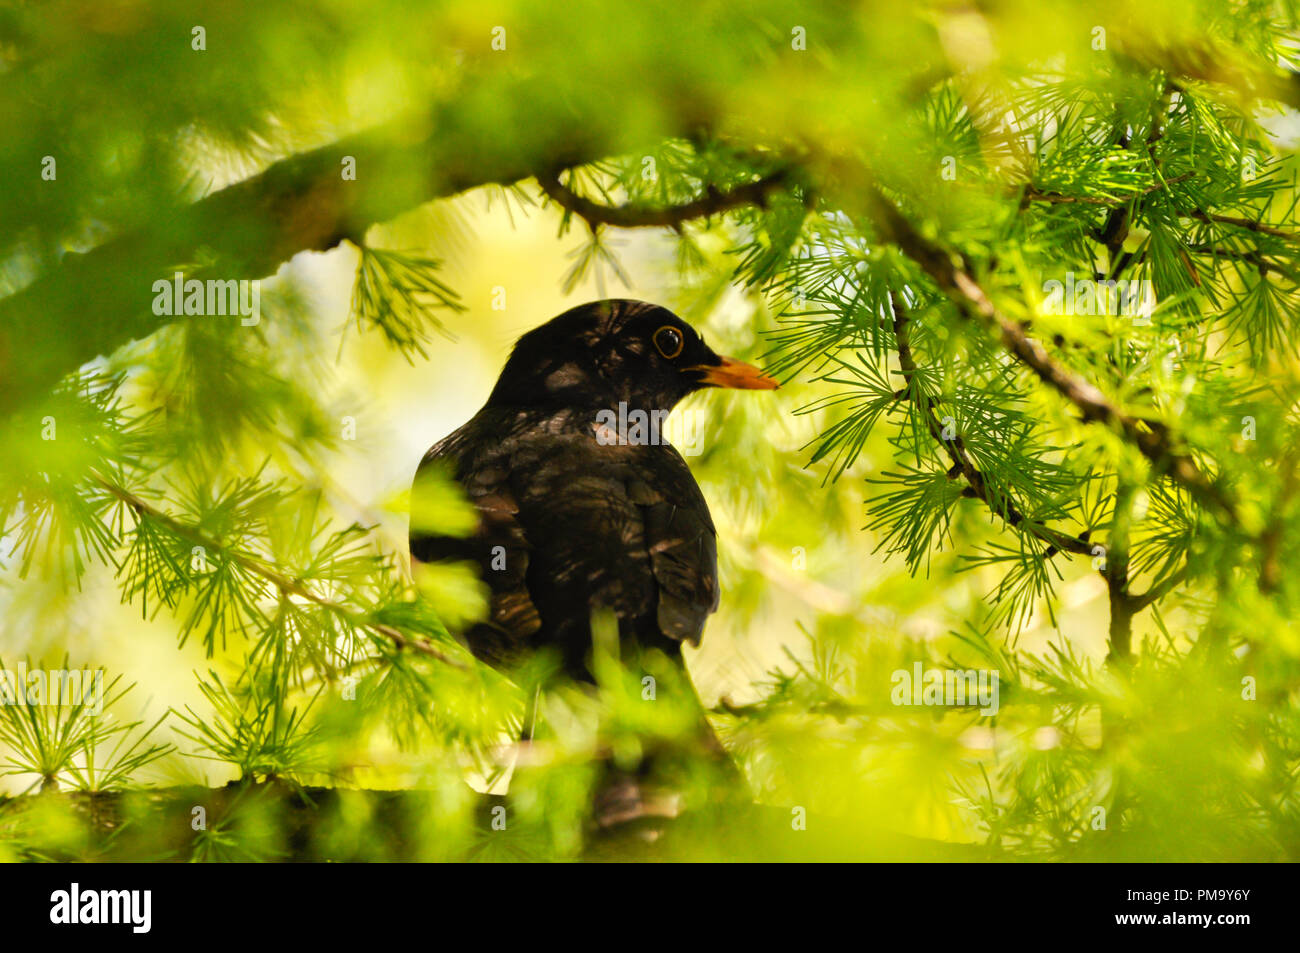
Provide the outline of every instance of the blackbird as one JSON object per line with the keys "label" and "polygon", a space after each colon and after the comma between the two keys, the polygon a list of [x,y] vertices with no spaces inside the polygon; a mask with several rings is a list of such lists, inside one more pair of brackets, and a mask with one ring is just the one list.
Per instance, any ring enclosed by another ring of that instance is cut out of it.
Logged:
{"label": "blackbird", "polygon": [[[779,384],[749,364],[715,354],[692,327],[665,308],[636,300],[614,299],[577,306],[520,337],[484,407],[471,420],[427,451],[419,469],[442,465],[463,488],[480,515],[477,531],[467,539],[412,532],[409,545],[414,562],[468,560],[477,563],[490,592],[489,617],[463,634],[470,649],[481,660],[509,672],[541,648],[553,647],[569,677],[591,682],[592,611],[613,612],[623,650],[657,649],[679,661],[683,642],[699,645],[706,619],[719,605],[716,533],[705,499],[681,455],[663,439],[659,424],[682,398],[705,387],[774,390]],[[412,506],[419,506],[420,479],[417,473]]]}

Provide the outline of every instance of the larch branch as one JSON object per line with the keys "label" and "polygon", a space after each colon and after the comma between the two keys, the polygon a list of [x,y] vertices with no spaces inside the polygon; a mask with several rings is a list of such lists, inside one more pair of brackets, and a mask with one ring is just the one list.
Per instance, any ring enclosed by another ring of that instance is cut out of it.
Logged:
{"label": "larch branch", "polygon": [[601,204],[579,195],[561,182],[557,171],[540,172],[536,178],[544,194],[559,207],[584,220],[593,231],[602,226],[623,228],[658,227],[676,227],[690,220],[705,218],[737,208],[749,206],[766,207],[771,193],[790,185],[790,168],[782,168],[753,181],[725,190],[710,186],[701,197],[681,205],[656,207],[631,203],[615,206]]}
{"label": "larch branch", "polygon": [[945,248],[920,233],[887,197],[874,188],[871,200],[873,217],[884,238],[894,243],[930,277],[963,318],[973,320],[996,332],[1005,350],[1079,410],[1083,420],[1115,428],[1153,464],[1194,494],[1200,501],[1221,511],[1234,523],[1238,522],[1236,505],[1216,482],[1210,479],[1188,454],[1176,448],[1175,439],[1168,427],[1153,428],[1118,408],[1093,384],[1054,360],[1043,345],[1029,334],[1023,325],[1001,313],[969,271]]}

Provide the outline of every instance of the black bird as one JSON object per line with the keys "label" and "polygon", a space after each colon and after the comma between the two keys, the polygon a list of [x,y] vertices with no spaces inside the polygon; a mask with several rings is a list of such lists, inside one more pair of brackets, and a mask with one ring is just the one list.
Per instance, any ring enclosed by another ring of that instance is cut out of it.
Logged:
{"label": "black bird", "polygon": [[[656,426],[683,397],[705,387],[775,389],[778,383],[751,365],[717,355],[688,324],[664,307],[618,298],[575,307],[520,337],[484,407],[467,423],[429,450],[419,467],[445,466],[480,512],[479,530],[468,540],[411,533],[410,550],[414,561],[473,560],[490,590],[490,617],[464,634],[476,657],[509,672],[540,648],[554,647],[570,677],[591,682],[592,610],[613,611],[624,650],[656,649],[679,661],[682,642],[699,643],[706,620],[719,603],[715,529],[705,499],[681,455],[663,439],[655,440]],[[619,418],[648,426],[619,428]],[[420,481],[417,473],[412,505],[417,507]]]}

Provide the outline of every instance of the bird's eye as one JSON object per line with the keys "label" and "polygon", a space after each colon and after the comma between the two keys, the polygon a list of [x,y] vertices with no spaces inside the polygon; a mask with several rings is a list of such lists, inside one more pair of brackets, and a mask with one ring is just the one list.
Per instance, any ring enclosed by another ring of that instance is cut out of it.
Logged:
{"label": "bird's eye", "polygon": [[684,345],[684,340],[680,331],[671,326],[665,326],[656,331],[653,339],[656,347],[665,358],[674,359],[682,352]]}

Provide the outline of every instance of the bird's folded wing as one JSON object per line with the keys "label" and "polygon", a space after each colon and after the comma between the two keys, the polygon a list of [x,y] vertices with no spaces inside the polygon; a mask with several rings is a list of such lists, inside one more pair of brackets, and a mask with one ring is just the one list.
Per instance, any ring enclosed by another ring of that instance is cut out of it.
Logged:
{"label": "bird's folded wing", "polygon": [[719,597],[715,532],[702,497],[696,502],[688,493],[684,501],[665,499],[662,493],[637,480],[629,488],[642,513],[645,540],[658,593],[657,618],[659,629],[667,638],[699,644],[706,619],[718,607]]}
{"label": "bird's folded wing", "polygon": [[669,446],[610,448],[593,455],[588,438],[565,435],[531,443],[514,457],[510,485],[533,556],[526,582],[546,626],[562,640],[564,630],[585,629],[592,608],[613,608],[628,632],[654,627],[669,641],[699,643],[706,618],[718,605],[716,538],[706,503],[683,459]]}
{"label": "bird's folded wing", "polygon": [[[468,634],[471,649],[485,661],[506,662],[541,625],[541,620],[527,585],[531,546],[518,518],[519,505],[509,488],[506,470],[487,466],[466,481],[464,489],[479,513],[479,526],[470,537],[449,537],[411,531],[410,550],[413,562],[469,561],[478,564],[479,573],[489,590],[489,612],[487,621]],[[420,484],[417,479],[413,492],[418,493]],[[432,454],[426,460],[438,459]]]}
{"label": "bird's folded wing", "polygon": [[[633,453],[591,461],[588,441],[567,435],[553,435],[544,440],[522,442],[460,469],[461,484],[481,515],[476,534],[464,539],[411,534],[411,555],[417,561],[466,560],[477,562],[490,592],[490,623],[467,633],[472,648],[482,659],[501,660],[524,646],[545,626],[551,638],[561,642],[585,631],[592,608],[612,608],[620,618],[633,625],[654,624],[667,640],[698,644],[708,615],[717,608],[719,596],[715,531],[703,497],[683,459],[669,446],[644,447]],[[429,461],[459,448],[450,440],[430,453]]]}

